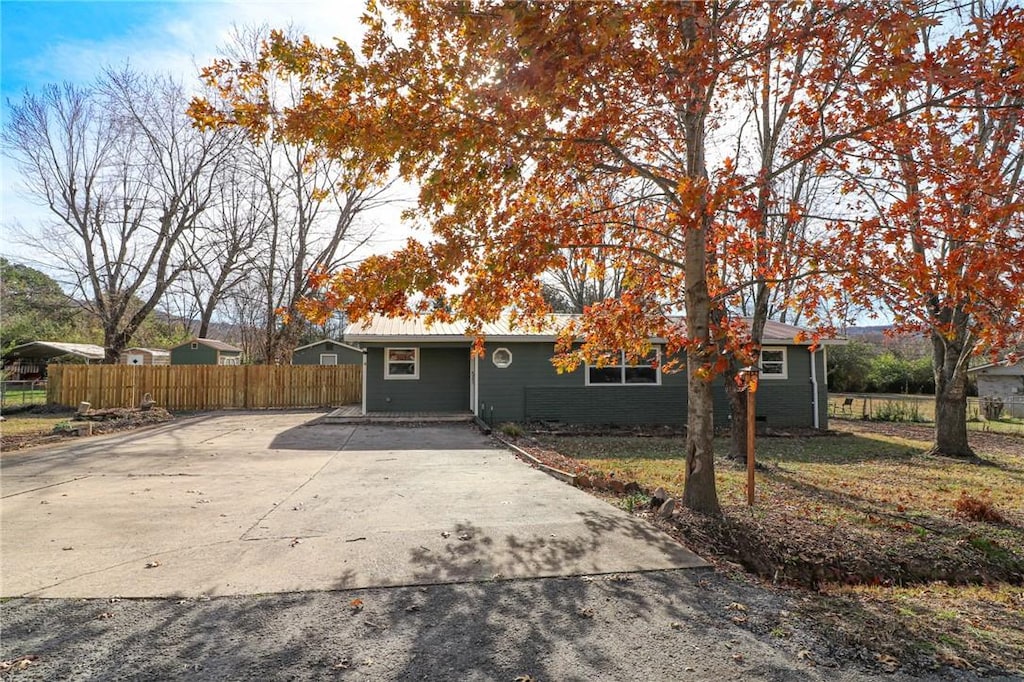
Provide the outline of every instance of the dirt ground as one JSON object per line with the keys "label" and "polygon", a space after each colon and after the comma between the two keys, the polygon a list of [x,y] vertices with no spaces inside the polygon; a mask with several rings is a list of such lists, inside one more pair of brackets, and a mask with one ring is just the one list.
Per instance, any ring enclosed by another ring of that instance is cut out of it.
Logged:
{"label": "dirt ground", "polygon": [[[887,664],[865,651],[836,649],[826,634],[797,616],[798,593],[771,590],[713,571],[680,570],[648,573],[191,600],[12,600],[2,605],[3,639],[0,650],[5,680],[141,680],[145,679],[290,680],[520,680],[524,681],[674,679],[756,680],[877,680]],[[918,672],[929,680],[980,680],[979,672],[948,669]],[[883,680],[920,679],[898,671]]]}

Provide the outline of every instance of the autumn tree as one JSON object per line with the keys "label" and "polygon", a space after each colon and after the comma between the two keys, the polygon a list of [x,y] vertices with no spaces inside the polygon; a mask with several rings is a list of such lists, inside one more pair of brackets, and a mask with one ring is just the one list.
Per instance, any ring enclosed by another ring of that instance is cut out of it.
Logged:
{"label": "autumn tree", "polygon": [[226,131],[197,131],[185,115],[187,99],[182,85],[168,78],[144,76],[128,70],[107,72],[93,87],[51,86],[25,96],[11,107],[9,123],[4,132],[5,147],[18,163],[29,194],[48,209],[50,218],[38,233],[24,235],[71,281],[85,308],[101,321],[107,363],[116,363],[121,353],[189,263],[180,248],[184,236],[194,229],[213,198],[216,172],[228,148]]}
{"label": "autumn tree", "polygon": [[[686,505],[703,512],[718,513],[713,457],[712,382],[729,355],[750,349],[727,310],[736,285],[723,277],[720,250],[736,228],[738,212],[755,203],[762,180],[741,174],[729,145],[712,145],[716,137],[729,137],[737,101],[750,81],[746,66],[766,54],[789,55],[800,46],[825,57],[846,39],[862,39],[877,27],[872,8],[827,3],[815,5],[732,2],[510,3],[493,0],[458,4],[370,3],[361,59],[343,42],[329,48],[277,36],[254,64],[217,63],[208,74],[235,103],[228,111],[197,101],[191,112],[203,126],[236,124],[260,131],[276,113],[259,93],[280,72],[303,80],[303,98],[281,116],[288,135],[311,142],[321,154],[335,158],[354,148],[375,154],[382,169],[396,163],[403,176],[420,182],[420,202],[414,217],[432,228],[432,237],[324,278],[319,299],[306,307],[314,315],[343,306],[354,319],[377,312],[393,315],[428,309],[434,319],[467,319],[472,329],[506,314],[523,326],[541,322],[548,311],[542,291],[545,274],[568,266],[567,255],[598,250],[623,269],[621,294],[588,307],[585,316],[564,331],[555,363],[564,371],[622,348],[631,359],[649,356],[651,338],[665,338],[665,370],[687,370]],[[775,176],[821,152],[836,140],[823,137],[770,170]],[[835,60],[823,57],[811,81],[828,77]],[[901,32],[871,33],[874,42],[883,46]],[[673,315],[685,309],[685,325]]]}
{"label": "autumn tree", "polygon": [[869,74],[859,90],[850,92],[844,110],[848,117],[839,123],[853,129],[864,119],[882,122],[834,151],[829,163],[846,174],[845,192],[857,202],[852,218],[838,225],[836,257],[845,257],[849,272],[844,285],[866,305],[882,303],[895,318],[897,332],[925,334],[931,340],[936,406],[934,453],[963,458],[973,457],[966,431],[967,367],[972,354],[995,353],[1018,345],[1024,333],[1024,183],[1024,63],[1024,10],[1007,3],[972,2],[964,6],[930,3],[918,15],[925,19],[916,35],[902,47],[889,71]]}

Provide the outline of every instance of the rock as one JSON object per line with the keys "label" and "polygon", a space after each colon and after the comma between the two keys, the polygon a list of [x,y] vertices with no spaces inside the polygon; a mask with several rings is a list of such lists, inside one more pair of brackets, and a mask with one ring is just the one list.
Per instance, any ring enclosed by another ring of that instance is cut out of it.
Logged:
{"label": "rock", "polygon": [[611,491],[618,494],[623,494],[625,491],[625,484],[621,481],[614,479],[608,481],[608,486]]}
{"label": "rock", "polygon": [[651,494],[651,503],[650,501],[651,508],[660,508],[664,502],[668,499],[667,493],[663,487],[659,487]]}
{"label": "rock", "polygon": [[576,484],[578,488],[584,489],[593,487],[594,483],[590,478],[586,476],[581,475],[576,477]]}
{"label": "rock", "polygon": [[635,481],[631,481],[626,483],[624,489],[626,494],[636,494],[641,492],[641,488],[639,484]]}
{"label": "rock", "polygon": [[671,498],[667,498],[659,508],[657,514],[659,518],[667,519],[671,516],[675,508],[675,501]]}

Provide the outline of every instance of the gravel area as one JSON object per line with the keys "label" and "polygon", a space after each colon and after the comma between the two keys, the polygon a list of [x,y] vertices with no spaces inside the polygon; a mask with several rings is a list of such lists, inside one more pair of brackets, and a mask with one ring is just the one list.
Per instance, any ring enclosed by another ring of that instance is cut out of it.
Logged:
{"label": "gravel area", "polygon": [[[226,680],[520,680],[525,681],[675,679],[754,680],[877,680],[885,664],[855,651],[834,651],[823,635],[795,617],[795,593],[767,589],[711,570],[681,570],[649,573],[192,600],[10,600],[2,605],[3,636],[0,651],[5,680],[149,680],[153,679]],[[946,668],[926,679],[975,679],[972,674]],[[899,671],[884,676],[890,680],[918,679]]]}

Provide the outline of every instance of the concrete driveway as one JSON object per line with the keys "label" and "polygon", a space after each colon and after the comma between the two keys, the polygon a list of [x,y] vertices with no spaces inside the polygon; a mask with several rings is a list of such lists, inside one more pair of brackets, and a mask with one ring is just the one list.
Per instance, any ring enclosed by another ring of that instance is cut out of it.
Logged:
{"label": "concrete driveway", "polygon": [[60,446],[4,453],[0,468],[0,594],[5,597],[148,597],[256,594],[657,570],[702,566],[702,561],[656,529],[595,498],[532,469],[467,424],[419,427],[316,424],[319,414],[293,413],[233,413],[182,420],[153,430],[85,439]]}

